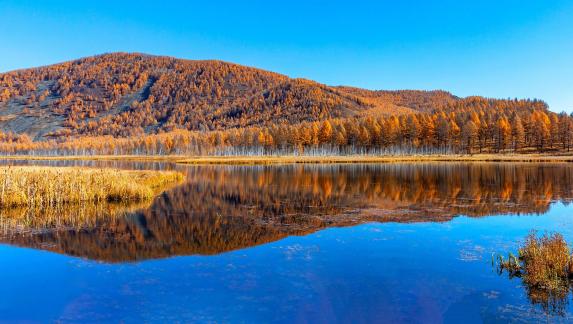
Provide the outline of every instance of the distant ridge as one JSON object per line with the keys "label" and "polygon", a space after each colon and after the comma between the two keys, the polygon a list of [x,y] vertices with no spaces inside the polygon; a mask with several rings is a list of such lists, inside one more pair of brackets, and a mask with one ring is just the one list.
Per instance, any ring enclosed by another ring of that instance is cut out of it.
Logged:
{"label": "distant ridge", "polygon": [[[418,112],[427,113],[440,109],[462,109],[475,103],[494,102],[490,106],[495,107],[496,100],[477,97],[459,98],[445,91],[374,91],[342,86],[334,87],[303,79],[294,79],[277,73],[215,60],[198,61],[136,53],[110,53],[37,68],[23,69],[0,74],[0,132],[7,133],[26,134],[35,140],[73,136],[91,136],[108,135],[123,137],[172,131],[178,129],[205,131],[260,126],[288,125],[337,118],[400,115]],[[531,100],[531,107],[546,109],[546,104]]]}

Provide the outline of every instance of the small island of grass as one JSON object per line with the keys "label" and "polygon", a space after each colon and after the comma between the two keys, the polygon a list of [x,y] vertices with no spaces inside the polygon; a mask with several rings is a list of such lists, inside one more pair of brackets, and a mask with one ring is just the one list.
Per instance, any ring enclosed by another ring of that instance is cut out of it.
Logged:
{"label": "small island of grass", "polygon": [[517,256],[509,252],[508,258],[499,255],[496,263],[499,274],[507,272],[510,278],[521,278],[531,303],[541,305],[545,312],[549,314],[563,315],[565,311],[566,301],[573,285],[573,256],[569,247],[562,235],[555,233],[538,236],[533,231],[526,238],[519,250]]}
{"label": "small island of grass", "polygon": [[567,244],[562,235],[557,233],[549,234],[545,234],[539,237],[533,232],[526,237],[525,241],[519,250],[517,256],[510,253],[506,260],[500,255],[498,265],[501,271],[506,270],[511,276],[522,277],[526,284],[540,288],[552,289],[559,288],[568,282],[573,275],[573,257]]}

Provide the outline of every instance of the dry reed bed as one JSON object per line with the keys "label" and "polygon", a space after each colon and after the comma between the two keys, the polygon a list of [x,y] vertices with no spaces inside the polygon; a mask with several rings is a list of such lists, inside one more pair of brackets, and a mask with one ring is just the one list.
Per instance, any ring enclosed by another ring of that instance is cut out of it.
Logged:
{"label": "dry reed bed", "polygon": [[67,204],[91,202],[135,202],[148,200],[171,184],[183,180],[183,174],[176,172],[148,171],[135,171],[129,170],[56,167],[0,167],[0,208],[21,207],[25,206],[31,208],[61,206]]}
{"label": "dry reed bed", "polygon": [[511,277],[519,277],[523,278],[524,283],[529,287],[553,290],[563,290],[568,291],[572,282],[573,272],[573,258],[569,247],[563,236],[557,233],[541,235],[539,238],[534,231],[526,237],[525,241],[520,248],[517,256],[510,253],[506,260],[501,256],[498,257],[498,265],[500,272],[507,271]]}

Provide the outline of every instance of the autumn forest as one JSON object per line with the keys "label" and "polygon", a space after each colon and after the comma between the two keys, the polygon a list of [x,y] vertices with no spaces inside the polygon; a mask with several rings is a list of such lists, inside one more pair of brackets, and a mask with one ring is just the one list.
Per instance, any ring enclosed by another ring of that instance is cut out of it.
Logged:
{"label": "autumn forest", "polygon": [[573,144],[573,117],[565,113],[553,113],[543,101],[535,99],[495,99],[480,97],[461,98],[444,91],[376,91],[340,86],[333,87],[302,79],[292,79],[280,74],[218,61],[193,61],[139,54],[114,53],[38,68],[21,70],[0,74],[0,153],[7,154],[80,155],[99,154],[162,154],[228,155],[299,154],[335,155],[340,154],[400,154],[557,153],[570,151]]}

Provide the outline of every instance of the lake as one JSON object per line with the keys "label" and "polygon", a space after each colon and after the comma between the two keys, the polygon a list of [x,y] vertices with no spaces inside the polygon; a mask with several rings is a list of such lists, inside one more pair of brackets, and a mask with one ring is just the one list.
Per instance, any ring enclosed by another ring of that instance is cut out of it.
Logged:
{"label": "lake", "polygon": [[163,163],[93,162],[87,161],[9,161],[13,164],[75,165],[145,169],[177,169],[186,173],[186,182],[161,194],[149,204],[84,206],[41,211],[50,217],[23,209],[3,211],[0,216],[0,322],[239,322],[300,322],[304,323],[367,322],[451,323],[573,321],[571,295],[553,299],[524,286],[520,279],[496,272],[491,256],[517,251],[518,245],[531,230],[561,232],[568,241],[573,242],[573,166],[568,164],[486,163],[453,163],[237,166],[188,166]]}

